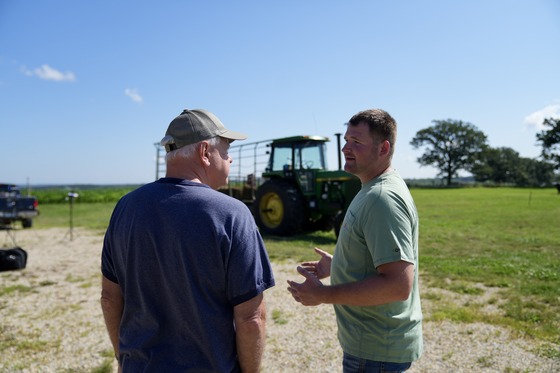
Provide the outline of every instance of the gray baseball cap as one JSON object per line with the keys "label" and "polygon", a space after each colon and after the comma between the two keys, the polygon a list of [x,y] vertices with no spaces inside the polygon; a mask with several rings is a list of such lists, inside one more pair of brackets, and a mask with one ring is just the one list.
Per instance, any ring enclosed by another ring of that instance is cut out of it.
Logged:
{"label": "gray baseball cap", "polygon": [[160,144],[166,148],[167,152],[180,148],[187,145],[192,144],[218,136],[232,140],[245,140],[247,135],[237,132],[228,130],[216,116],[209,111],[200,109],[190,110],[186,109],[170,123],[166,132],[166,136],[161,140]]}

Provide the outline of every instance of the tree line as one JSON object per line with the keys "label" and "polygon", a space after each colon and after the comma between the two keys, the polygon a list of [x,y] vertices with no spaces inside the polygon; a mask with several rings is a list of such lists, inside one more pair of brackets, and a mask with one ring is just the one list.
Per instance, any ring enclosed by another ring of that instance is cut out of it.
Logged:
{"label": "tree line", "polygon": [[477,182],[487,182],[502,185],[531,186],[550,186],[558,176],[554,172],[560,170],[560,119],[548,118],[543,123],[545,129],[536,135],[537,142],[541,145],[542,149],[540,159],[521,157],[519,153],[513,149],[508,147],[493,148],[488,145],[487,136],[473,124],[459,120],[434,120],[432,126],[418,131],[410,143],[415,149],[424,148],[424,152],[417,160],[421,166],[432,166],[439,170],[438,177],[444,178],[447,185],[451,185],[453,178],[458,176],[458,171],[463,170],[471,173]]}

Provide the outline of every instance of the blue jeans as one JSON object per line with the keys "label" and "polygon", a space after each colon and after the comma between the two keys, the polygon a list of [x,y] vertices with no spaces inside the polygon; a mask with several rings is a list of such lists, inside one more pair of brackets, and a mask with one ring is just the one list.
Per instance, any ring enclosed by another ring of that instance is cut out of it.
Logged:
{"label": "blue jeans", "polygon": [[399,373],[404,372],[411,367],[411,363],[403,363],[381,362],[368,360],[360,358],[344,353],[343,356],[343,373]]}

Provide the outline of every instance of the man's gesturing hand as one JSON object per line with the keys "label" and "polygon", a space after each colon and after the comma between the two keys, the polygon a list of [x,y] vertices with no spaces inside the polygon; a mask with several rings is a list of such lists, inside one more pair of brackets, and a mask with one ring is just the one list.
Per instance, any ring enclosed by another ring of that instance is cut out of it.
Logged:
{"label": "man's gesturing hand", "polygon": [[305,306],[315,306],[324,303],[322,298],[326,289],[317,276],[311,273],[299,265],[297,269],[300,274],[305,277],[305,281],[303,283],[299,283],[288,280],[288,290],[296,301]]}
{"label": "man's gesturing hand", "polygon": [[314,248],[315,252],[321,256],[320,261],[309,262],[305,262],[301,264],[302,267],[312,274],[313,274],[319,279],[323,279],[330,276],[331,265],[332,259],[332,255],[316,247]]}

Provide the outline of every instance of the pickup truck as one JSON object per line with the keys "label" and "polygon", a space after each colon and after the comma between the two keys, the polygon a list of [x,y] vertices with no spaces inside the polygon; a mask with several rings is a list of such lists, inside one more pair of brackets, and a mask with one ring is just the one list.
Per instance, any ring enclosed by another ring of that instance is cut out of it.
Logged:
{"label": "pickup truck", "polygon": [[32,219],[39,214],[38,208],[38,200],[32,196],[22,196],[17,186],[12,184],[0,184],[0,228],[4,228],[11,227],[14,222],[19,221],[21,222],[23,228],[30,228],[32,225]]}

